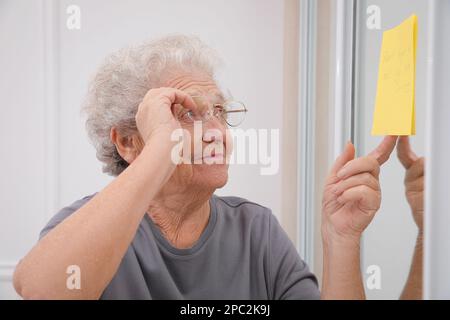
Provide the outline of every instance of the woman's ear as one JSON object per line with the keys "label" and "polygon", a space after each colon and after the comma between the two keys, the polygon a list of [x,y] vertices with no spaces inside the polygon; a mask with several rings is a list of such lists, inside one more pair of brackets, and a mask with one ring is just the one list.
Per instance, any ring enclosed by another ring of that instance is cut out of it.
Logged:
{"label": "woman's ear", "polygon": [[141,141],[142,140],[138,134],[129,135],[125,136],[120,134],[119,130],[117,128],[113,127],[110,132],[110,139],[114,144],[120,156],[129,164],[133,162],[137,157],[142,150],[144,145]]}

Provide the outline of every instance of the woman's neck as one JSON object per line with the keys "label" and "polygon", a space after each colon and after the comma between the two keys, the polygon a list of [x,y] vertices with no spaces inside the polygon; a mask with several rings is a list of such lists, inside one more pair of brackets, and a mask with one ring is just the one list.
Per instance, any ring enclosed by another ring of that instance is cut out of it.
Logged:
{"label": "woman's neck", "polygon": [[209,222],[210,210],[209,199],[213,193],[210,192],[206,193],[188,194],[176,193],[161,195],[155,198],[152,202],[149,207],[148,213],[154,223],[161,231],[164,236],[175,248],[184,249],[192,247],[200,237]]}

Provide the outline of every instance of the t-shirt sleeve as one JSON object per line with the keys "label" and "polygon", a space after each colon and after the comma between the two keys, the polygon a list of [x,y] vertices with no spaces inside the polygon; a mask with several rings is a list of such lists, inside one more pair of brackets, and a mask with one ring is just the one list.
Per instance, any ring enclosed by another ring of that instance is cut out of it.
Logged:
{"label": "t-shirt sleeve", "polygon": [[65,207],[60,210],[55,214],[41,231],[39,235],[39,239],[41,239],[49,232],[60,223],[74,212],[78,210],[80,208],[92,198],[95,194],[94,195],[90,195],[76,201],[70,205]]}
{"label": "t-shirt sleeve", "polygon": [[270,212],[269,219],[269,270],[273,285],[272,292],[272,299],[277,300],[286,300],[295,299],[299,300],[316,299],[320,299],[320,294],[316,277],[309,270],[308,266],[300,257],[295,247],[283,229],[274,215]]}

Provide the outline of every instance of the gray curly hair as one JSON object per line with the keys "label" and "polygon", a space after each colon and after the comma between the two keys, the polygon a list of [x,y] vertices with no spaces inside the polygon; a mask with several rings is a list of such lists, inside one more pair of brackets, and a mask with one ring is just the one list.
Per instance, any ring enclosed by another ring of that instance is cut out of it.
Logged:
{"label": "gray curly hair", "polygon": [[110,137],[110,132],[113,127],[117,129],[119,134],[125,137],[138,133],[135,118],[139,104],[150,89],[163,86],[164,78],[171,71],[199,71],[214,77],[216,67],[222,63],[216,52],[195,36],[177,35],[171,35],[156,40],[125,48],[107,57],[91,81],[82,111],[87,115],[86,126],[88,135],[96,150],[97,157],[103,164],[103,172],[115,176],[119,175],[129,164],[120,156]]}

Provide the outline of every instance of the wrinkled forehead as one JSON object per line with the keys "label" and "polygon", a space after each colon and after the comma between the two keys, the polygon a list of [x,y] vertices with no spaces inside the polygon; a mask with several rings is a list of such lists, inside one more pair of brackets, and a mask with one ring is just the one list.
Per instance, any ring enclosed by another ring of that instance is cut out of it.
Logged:
{"label": "wrinkled forehead", "polygon": [[167,86],[174,88],[179,89],[187,93],[192,96],[199,96],[207,98],[212,103],[219,103],[224,102],[225,98],[224,94],[215,81],[208,75],[203,74],[199,73],[192,73],[190,74],[183,74],[176,76],[170,78],[167,82]]}

